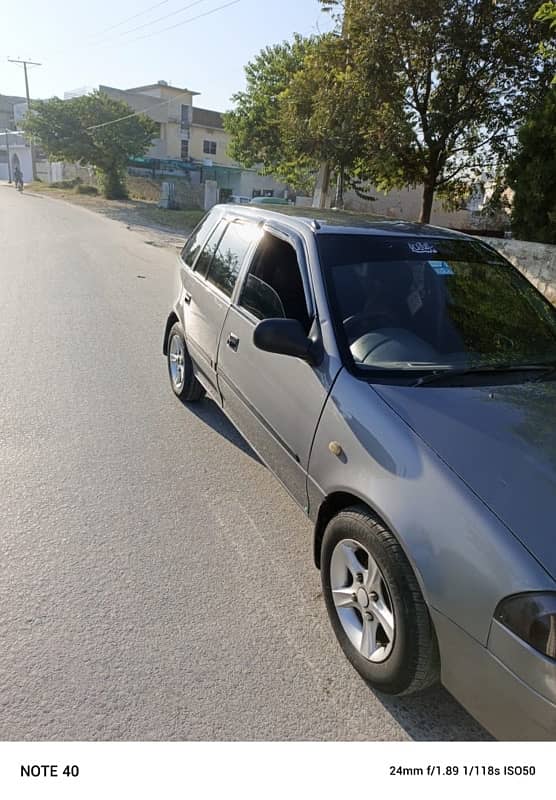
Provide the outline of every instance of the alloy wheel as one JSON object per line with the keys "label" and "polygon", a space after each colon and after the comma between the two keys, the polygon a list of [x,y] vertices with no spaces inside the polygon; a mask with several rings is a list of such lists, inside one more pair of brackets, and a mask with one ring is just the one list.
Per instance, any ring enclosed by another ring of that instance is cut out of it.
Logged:
{"label": "alloy wheel", "polygon": [[172,383],[176,392],[180,392],[184,386],[185,376],[185,347],[182,339],[179,334],[174,334],[171,339],[169,349],[169,364]]}
{"label": "alloy wheel", "polygon": [[380,663],[388,658],[393,648],[395,636],[395,620],[390,592],[385,579],[371,553],[356,540],[346,539],[339,542],[334,549],[330,563],[330,581],[332,596],[338,618],[350,642],[363,657],[374,663]]}

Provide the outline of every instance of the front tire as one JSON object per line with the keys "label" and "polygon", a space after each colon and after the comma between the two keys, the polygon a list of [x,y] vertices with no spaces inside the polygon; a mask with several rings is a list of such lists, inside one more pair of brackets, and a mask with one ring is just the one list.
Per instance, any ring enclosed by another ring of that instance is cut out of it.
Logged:
{"label": "front tire", "polygon": [[333,629],[345,655],[360,674],[371,687],[388,694],[410,694],[426,689],[438,680],[439,662],[437,642],[428,610],[409,562],[394,536],[363,506],[354,506],[341,512],[329,522],[323,538],[321,556],[321,577],[324,597]]}
{"label": "front tire", "polygon": [[189,403],[197,402],[203,398],[205,391],[203,387],[195,377],[192,362],[187,349],[183,328],[180,323],[176,322],[169,332],[167,348],[167,359],[170,381],[173,391],[182,402]]}

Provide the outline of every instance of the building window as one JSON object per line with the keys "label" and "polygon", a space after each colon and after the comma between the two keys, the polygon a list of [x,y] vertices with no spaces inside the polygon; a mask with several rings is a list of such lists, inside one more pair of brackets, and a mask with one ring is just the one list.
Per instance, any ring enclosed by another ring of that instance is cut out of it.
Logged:
{"label": "building window", "polygon": [[211,155],[216,155],[217,149],[217,142],[210,140],[204,140],[203,145],[203,153]]}
{"label": "building window", "polygon": [[186,105],[181,105],[181,115],[180,126],[182,131],[189,130],[190,124],[190,106]]}
{"label": "building window", "polygon": [[181,143],[181,159],[184,160],[188,160],[189,158],[189,141],[187,140],[182,140]]}

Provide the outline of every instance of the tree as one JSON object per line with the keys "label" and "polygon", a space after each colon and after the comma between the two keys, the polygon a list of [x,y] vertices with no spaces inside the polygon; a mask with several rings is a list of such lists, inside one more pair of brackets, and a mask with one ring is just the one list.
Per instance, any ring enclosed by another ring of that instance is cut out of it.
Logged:
{"label": "tree", "polygon": [[550,1],[542,4],[535,14],[535,20],[544,21],[549,23],[550,30],[556,30],[556,2]]}
{"label": "tree", "polygon": [[301,69],[306,55],[314,45],[314,39],[295,35],[291,43],[286,42],[263,49],[245,68],[247,86],[245,91],[236,93],[232,98],[236,108],[224,115],[224,126],[231,136],[229,151],[231,156],[246,167],[261,166],[263,174],[272,174],[298,188],[308,190],[312,184],[317,161],[313,155],[301,151],[283,137],[280,100],[283,93],[288,87],[294,75]]}
{"label": "tree", "polygon": [[296,35],[291,43],[285,43],[264,49],[246,68],[247,88],[233,97],[236,107],[225,116],[225,125],[231,136],[230,154],[245,166],[262,165],[263,173],[270,173],[306,191],[313,191],[316,170],[323,167],[326,175],[323,196],[326,192],[331,169],[339,175],[338,200],[341,204],[343,178],[360,154],[360,121],[367,113],[360,101],[363,97],[357,85],[357,75],[350,68],[345,47],[340,35],[330,34],[307,38]]}
{"label": "tree", "polygon": [[[287,144],[289,150],[301,154],[307,158],[317,159],[327,177],[332,170],[338,177],[336,204],[342,207],[344,182],[348,174],[354,171],[361,152],[361,134],[367,114],[357,72],[352,69],[344,40],[336,34],[327,34],[314,39],[299,68],[293,75],[279,99],[280,126],[281,140]],[[326,178],[322,190],[322,196],[326,195],[327,183]]]}
{"label": "tree", "polygon": [[395,5],[388,0],[321,0],[324,7],[336,14],[338,29],[347,49],[368,109],[368,115],[358,171],[384,190],[419,184],[423,186],[420,221],[429,222],[435,192],[440,191],[445,194],[489,170],[494,170],[510,151],[510,140],[517,125],[546,89],[551,77],[551,64],[542,61],[538,49],[542,35],[533,19],[539,0],[399,0]]}
{"label": "tree", "polygon": [[[549,1],[542,4],[535,15],[535,20],[540,22],[547,23],[550,39],[541,43],[540,51],[542,55],[548,59],[554,59],[556,55],[555,32],[556,34],[556,2]],[[553,83],[556,83],[556,75],[553,79]]]}
{"label": "tree", "polygon": [[104,195],[109,198],[125,197],[125,170],[129,158],[143,156],[150,146],[158,128],[157,124],[144,115],[133,116],[133,110],[124,102],[116,101],[99,91],[91,94],[67,100],[53,99],[34,102],[32,111],[26,118],[24,124],[25,132],[38,138],[49,158],[91,164],[97,173]]}
{"label": "tree", "polygon": [[512,215],[512,227],[515,234],[523,239],[556,244],[556,154],[555,150],[556,130],[556,88],[551,88],[543,105],[536,109],[530,118],[519,131],[518,136],[519,144],[517,153],[509,168],[507,177],[510,185],[515,191]]}

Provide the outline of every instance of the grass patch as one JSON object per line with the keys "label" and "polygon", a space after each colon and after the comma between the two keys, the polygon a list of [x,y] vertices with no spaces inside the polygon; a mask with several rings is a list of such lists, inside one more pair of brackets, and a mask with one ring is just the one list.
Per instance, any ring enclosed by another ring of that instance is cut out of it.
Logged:
{"label": "grass patch", "polygon": [[34,182],[29,184],[25,187],[37,193],[50,193],[53,197],[90,208],[90,209],[113,217],[134,226],[158,227],[182,236],[187,236],[204,216],[205,212],[199,209],[191,209],[179,210],[159,208],[155,202],[132,200],[115,201],[107,200],[98,193],[98,189],[82,183],[77,183],[71,187],[66,185],[74,182],[64,181],[65,187],[61,188],[60,184],[49,184]]}
{"label": "grass patch", "polygon": [[177,210],[160,208],[154,206],[147,208],[142,208],[140,212],[142,217],[154,224],[173,229],[180,232],[192,230],[206,213],[202,210],[197,209],[183,210]]}
{"label": "grass patch", "polygon": [[59,182],[52,182],[50,185],[51,188],[60,189],[74,189],[78,187],[83,181],[79,178],[74,178],[76,179],[57,181]]}
{"label": "grass patch", "polygon": [[41,181],[33,181],[25,184],[25,188],[37,192],[44,192],[48,191],[52,189],[52,185]]}
{"label": "grass patch", "polygon": [[98,195],[99,193],[97,187],[91,185],[79,184],[75,187],[75,191],[77,194],[88,195]]}

